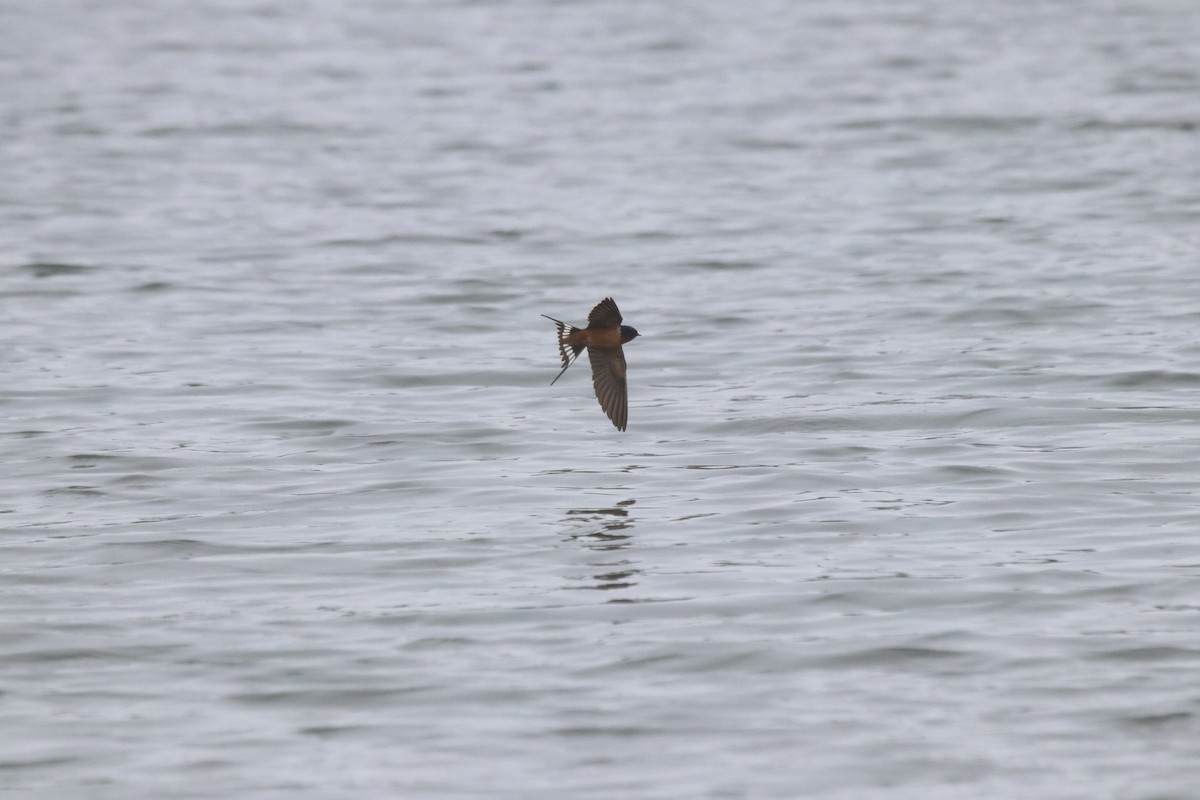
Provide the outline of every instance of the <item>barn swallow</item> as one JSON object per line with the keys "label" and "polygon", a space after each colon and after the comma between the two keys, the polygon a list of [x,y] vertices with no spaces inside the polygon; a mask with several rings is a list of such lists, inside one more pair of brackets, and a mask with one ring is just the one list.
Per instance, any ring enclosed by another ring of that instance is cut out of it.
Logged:
{"label": "barn swallow", "polygon": [[613,298],[606,298],[593,308],[589,316],[587,328],[578,328],[546,315],[542,315],[556,324],[559,349],[563,367],[551,384],[555,383],[583,350],[587,349],[592,368],[594,389],[601,407],[618,430],[624,431],[627,425],[628,405],[626,366],[622,345],[639,336],[637,329],[621,324],[622,317]]}

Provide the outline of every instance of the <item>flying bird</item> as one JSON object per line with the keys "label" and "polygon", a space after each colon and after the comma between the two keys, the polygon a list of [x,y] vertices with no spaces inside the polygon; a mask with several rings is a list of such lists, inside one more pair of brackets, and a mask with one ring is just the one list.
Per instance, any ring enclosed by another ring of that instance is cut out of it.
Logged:
{"label": "flying bird", "polygon": [[614,300],[610,297],[597,304],[590,313],[587,328],[578,328],[546,315],[542,315],[556,324],[559,349],[563,367],[551,384],[555,383],[586,347],[591,362],[594,388],[599,404],[617,429],[623,431],[627,428],[628,406],[626,367],[622,346],[640,335],[636,329],[621,324],[622,317]]}

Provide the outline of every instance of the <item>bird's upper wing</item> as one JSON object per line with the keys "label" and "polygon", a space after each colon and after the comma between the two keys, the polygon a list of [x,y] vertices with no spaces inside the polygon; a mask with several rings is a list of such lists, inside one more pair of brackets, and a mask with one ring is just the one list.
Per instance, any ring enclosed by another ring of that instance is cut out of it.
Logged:
{"label": "bird's upper wing", "polygon": [[626,364],[622,347],[608,348],[589,347],[588,352],[592,368],[594,389],[600,405],[617,429],[624,431],[627,425],[628,408],[626,370]]}
{"label": "bird's upper wing", "polygon": [[607,327],[620,325],[622,321],[622,317],[615,302],[612,298],[606,298],[596,305],[590,313],[588,319],[589,327]]}

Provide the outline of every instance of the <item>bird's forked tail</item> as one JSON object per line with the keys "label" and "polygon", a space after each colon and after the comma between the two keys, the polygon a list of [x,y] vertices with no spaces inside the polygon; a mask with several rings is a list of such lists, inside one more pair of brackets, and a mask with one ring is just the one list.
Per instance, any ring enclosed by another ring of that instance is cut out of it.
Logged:
{"label": "bird's forked tail", "polygon": [[563,368],[550,385],[554,384],[584,349],[584,345],[574,345],[570,343],[570,335],[579,329],[561,321],[543,314],[541,315],[555,323],[557,331],[557,338],[560,355],[563,364]]}

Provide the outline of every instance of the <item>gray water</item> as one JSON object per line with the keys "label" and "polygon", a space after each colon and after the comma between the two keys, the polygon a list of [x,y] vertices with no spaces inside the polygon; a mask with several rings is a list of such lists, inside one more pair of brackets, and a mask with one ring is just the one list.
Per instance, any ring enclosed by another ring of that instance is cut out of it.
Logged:
{"label": "gray water", "polygon": [[[0,795],[24,798],[1194,798],[1200,795],[1200,63],[1200,6],[1188,0],[1097,3],[693,2],[107,2],[2,3],[0,8]],[[608,294],[643,336],[629,345],[630,430],[617,433],[597,407],[586,363],[549,386],[559,364],[548,314],[578,323]]]}

